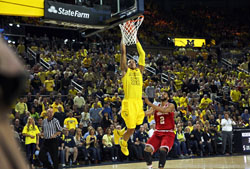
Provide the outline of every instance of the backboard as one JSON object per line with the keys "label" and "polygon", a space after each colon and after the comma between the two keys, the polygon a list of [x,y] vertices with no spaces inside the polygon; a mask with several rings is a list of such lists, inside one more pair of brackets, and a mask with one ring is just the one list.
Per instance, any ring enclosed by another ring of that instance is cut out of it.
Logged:
{"label": "backboard", "polygon": [[83,5],[75,5],[58,2],[45,0],[44,9],[44,22],[53,24],[62,25],[69,27],[77,27],[82,35],[84,37],[88,37],[95,34],[114,27],[128,20],[135,18],[144,13],[144,0],[98,0],[91,4],[87,5],[81,4]]}

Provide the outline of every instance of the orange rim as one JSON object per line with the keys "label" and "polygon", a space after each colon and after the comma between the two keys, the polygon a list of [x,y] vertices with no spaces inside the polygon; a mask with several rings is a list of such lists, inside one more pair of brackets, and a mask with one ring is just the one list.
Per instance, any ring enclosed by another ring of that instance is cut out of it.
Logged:
{"label": "orange rim", "polygon": [[130,20],[125,23],[128,24],[131,22],[137,22],[145,18],[144,17],[142,14],[141,17],[140,15],[137,19],[133,20]]}

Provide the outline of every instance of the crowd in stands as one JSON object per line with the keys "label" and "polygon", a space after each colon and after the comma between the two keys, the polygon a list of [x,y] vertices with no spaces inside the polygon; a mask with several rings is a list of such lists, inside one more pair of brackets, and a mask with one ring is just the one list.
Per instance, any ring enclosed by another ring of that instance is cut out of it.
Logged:
{"label": "crowd in stands", "polygon": [[[164,7],[154,1],[150,0],[145,5],[145,10],[144,14],[145,18],[140,28],[139,27],[140,32],[139,36],[142,41],[145,45],[156,46],[173,46],[173,42],[172,39],[176,37],[199,38],[204,38],[212,45],[217,45],[226,40],[234,42],[238,47],[242,47],[249,46],[249,27],[250,17],[249,10],[240,8],[211,8],[205,6],[201,6],[197,5],[192,7],[178,6],[180,7],[171,8],[171,10],[160,10]],[[24,23],[28,24],[49,26],[49,24],[45,23],[38,18],[31,18],[24,17],[20,18],[16,17],[15,19],[15,23]],[[118,27],[111,30],[106,31],[100,34],[104,39],[108,39],[119,43],[116,37],[120,35],[120,30]],[[13,22],[13,18],[6,17],[5,20],[10,20],[10,22]],[[76,41],[81,39],[76,38]],[[57,41],[61,43],[63,41]]]}
{"label": "crowd in stands", "polygon": [[[10,116],[20,142],[26,143],[24,127],[32,123],[41,131],[42,120],[46,118],[47,111],[50,107],[64,129],[60,139],[60,145],[58,145],[62,165],[69,165],[71,159],[73,165],[83,162],[87,164],[92,163],[99,163],[110,160],[115,161],[127,160],[120,151],[118,140],[113,140],[113,135],[123,133],[125,125],[120,114],[120,109],[123,92],[120,76],[119,63],[120,54],[116,46],[105,45],[99,48],[92,46],[82,46],[78,51],[71,50],[65,46],[54,48],[45,44],[36,45],[35,41],[25,41],[30,43],[30,48],[39,54],[39,58],[49,63],[50,67],[46,69],[38,63],[31,65],[26,64],[26,68],[30,74],[26,90],[23,96],[19,98]],[[172,158],[221,154],[221,122],[226,112],[235,123],[234,127],[243,128],[249,128],[249,112],[250,101],[249,74],[242,72],[238,72],[234,69],[228,68],[218,61],[218,56],[214,50],[209,48],[204,48],[192,50],[190,48],[174,50],[171,55],[155,54],[147,54],[146,63],[158,70],[156,75],[145,71],[144,82],[144,89],[150,100],[156,103],[159,102],[160,91],[171,91],[171,101],[175,103],[179,115],[176,118],[176,139],[170,155]],[[151,136],[155,126],[153,116],[145,117],[144,122],[138,129],[129,141],[130,160],[144,160],[143,150],[147,139]],[[29,44],[25,45],[22,40],[16,47],[12,45],[19,54],[25,56],[28,64],[28,58],[25,50]],[[79,92],[72,84],[72,79],[83,87]],[[39,143],[35,148],[38,152],[43,141],[41,135]],[[161,73],[168,75],[168,79],[161,79]],[[103,155],[107,153],[111,156]]]}
{"label": "crowd in stands", "polygon": [[[113,135],[122,134],[125,130],[125,125],[120,114],[120,110],[123,93],[119,64],[120,59],[119,40],[115,35],[119,31],[114,31],[114,34],[106,33],[101,41],[89,39],[85,40],[79,48],[74,48],[62,39],[53,37],[49,37],[45,34],[41,37],[32,36],[28,34],[25,39],[20,39],[17,45],[9,44],[23,59],[29,74],[26,91],[13,106],[10,116],[17,139],[21,144],[29,144],[28,129],[30,125],[38,129],[33,132],[40,135],[39,144],[34,147],[30,146],[26,150],[28,159],[34,164],[32,153],[38,154],[42,143],[42,120],[47,118],[47,110],[52,108],[55,119],[56,117],[64,129],[59,139],[61,144],[57,146],[60,153],[59,157],[63,166],[72,164],[73,165],[84,162],[84,164],[99,163],[106,161],[123,161],[128,159],[120,152],[118,141],[113,139]],[[156,69],[156,74],[145,71],[143,89],[153,103],[160,102],[159,96],[162,91],[169,91],[171,95],[171,100],[175,105],[179,115],[175,118],[176,126],[176,137],[174,145],[168,157],[177,158],[199,156],[206,156],[222,154],[222,148],[221,121],[227,113],[234,123],[234,128],[249,128],[250,86],[250,73],[236,70],[238,66],[246,66],[247,60],[249,64],[249,50],[245,50],[243,59],[227,58],[237,65],[232,69],[221,63],[221,53],[211,47],[203,47],[199,49],[187,48],[176,48],[171,54],[164,54],[160,52],[156,54],[146,53],[146,64]],[[153,10],[145,12],[145,20],[138,34],[145,45],[166,45],[166,39],[177,36],[194,37],[208,37],[217,41],[230,39],[237,40],[238,46],[247,46],[249,37],[247,21],[230,22],[234,14],[204,9],[190,12],[176,11],[164,16],[160,14],[151,6]],[[154,116],[146,117],[142,125],[138,127],[135,133],[130,139],[128,145],[130,153],[128,160],[144,160],[143,150],[148,139],[152,134],[155,128]],[[28,47],[37,54],[36,62],[30,62],[30,57],[26,51]],[[50,64],[47,69],[39,63],[41,59]],[[80,90],[72,84],[72,80],[81,86]],[[166,79],[161,78],[162,73],[167,75]],[[37,165],[41,165],[36,157]],[[145,111],[149,108],[145,106]],[[157,152],[154,157],[158,157]]]}

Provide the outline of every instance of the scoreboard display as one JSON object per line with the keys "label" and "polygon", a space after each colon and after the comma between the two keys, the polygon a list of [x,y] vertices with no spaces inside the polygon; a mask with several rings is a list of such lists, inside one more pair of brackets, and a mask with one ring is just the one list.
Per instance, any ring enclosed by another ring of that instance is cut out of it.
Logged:
{"label": "scoreboard display", "polygon": [[243,152],[246,153],[250,153],[250,132],[243,132],[241,133],[242,139],[242,144]]}

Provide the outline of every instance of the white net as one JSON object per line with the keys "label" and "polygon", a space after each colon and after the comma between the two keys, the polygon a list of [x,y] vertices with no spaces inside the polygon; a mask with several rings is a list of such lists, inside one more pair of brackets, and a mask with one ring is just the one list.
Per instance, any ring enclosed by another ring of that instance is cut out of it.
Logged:
{"label": "white net", "polygon": [[130,20],[126,22],[122,23],[124,24],[119,24],[119,26],[121,30],[122,34],[123,44],[127,45],[128,46],[134,44],[136,44],[137,34],[137,32],[140,26],[144,19],[144,15],[140,16],[136,19],[134,20]]}

